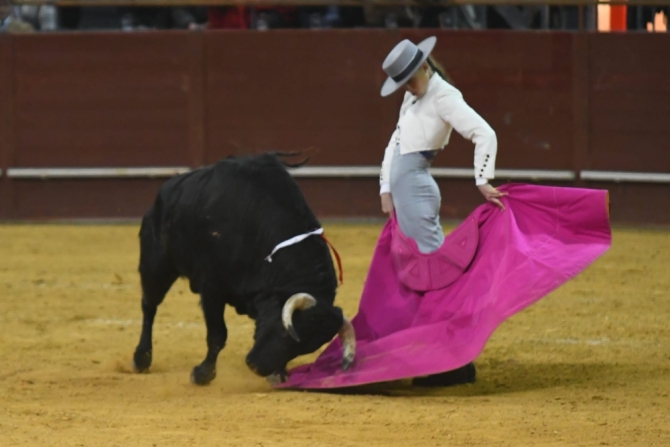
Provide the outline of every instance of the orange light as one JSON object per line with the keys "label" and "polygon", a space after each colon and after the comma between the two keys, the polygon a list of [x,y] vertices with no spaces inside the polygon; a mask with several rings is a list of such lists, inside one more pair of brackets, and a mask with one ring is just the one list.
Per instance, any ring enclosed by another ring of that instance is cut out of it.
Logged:
{"label": "orange light", "polygon": [[616,31],[627,31],[627,6],[623,5],[610,6],[610,24],[611,30]]}
{"label": "orange light", "polygon": [[611,27],[610,16],[610,5],[598,5],[597,8],[598,30],[604,32],[610,31]]}

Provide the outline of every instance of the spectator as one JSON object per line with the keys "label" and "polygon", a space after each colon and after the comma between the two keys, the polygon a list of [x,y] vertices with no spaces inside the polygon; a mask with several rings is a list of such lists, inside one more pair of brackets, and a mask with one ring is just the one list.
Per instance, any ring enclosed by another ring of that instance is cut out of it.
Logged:
{"label": "spectator", "polygon": [[370,0],[363,0],[363,8],[366,24],[371,27],[399,28],[416,27],[421,20],[421,12],[418,8],[407,6],[382,6],[376,5]]}
{"label": "spectator", "polygon": [[257,21],[259,17],[263,17],[266,23],[267,28],[275,29],[286,28],[292,28],[297,27],[297,22],[296,17],[298,8],[291,6],[266,6],[262,7],[258,6],[254,8],[254,13]]}
{"label": "spectator", "polygon": [[208,8],[208,20],[207,27],[210,29],[257,29],[261,30],[268,29],[289,28],[297,26],[295,16],[296,8],[288,6],[276,7],[272,6],[262,7],[254,7],[238,6],[232,7],[228,6],[226,7],[214,7]]}
{"label": "spectator", "polygon": [[339,21],[337,26],[347,28],[351,28],[366,27],[366,21],[363,8],[362,6],[337,6]]}
{"label": "spectator", "polygon": [[121,29],[126,30],[161,29],[194,29],[201,28],[207,22],[207,7],[189,7],[61,7],[59,11],[59,25],[60,29],[111,30]]}
{"label": "spectator", "polygon": [[299,24],[301,28],[345,28],[364,27],[366,24],[366,19],[364,13],[363,8],[358,6],[343,6],[332,5],[324,7],[301,7],[297,8],[299,20]]}
{"label": "spectator", "polygon": [[10,7],[9,4],[0,3],[0,24],[4,23],[5,19],[6,19],[11,15],[12,11],[11,5]]}
{"label": "spectator", "polygon": [[251,14],[248,7],[239,5],[241,6],[211,7],[207,9],[207,28],[212,29],[246,29],[250,28],[251,20]]}
{"label": "spectator", "polygon": [[4,32],[13,33],[27,33],[35,31],[34,27],[29,23],[23,20],[19,17],[13,15],[9,15],[3,22],[0,31]]}
{"label": "spectator", "polygon": [[[80,7],[76,18],[76,25],[73,29],[84,30],[109,30],[122,28],[122,17],[125,11],[123,9],[115,7],[108,7],[96,6],[94,7]],[[73,20],[74,13],[71,11],[69,19]]]}
{"label": "spectator", "polygon": [[206,25],[208,15],[206,7],[175,7],[171,9],[171,24],[173,29],[200,29]]}
{"label": "spectator", "polygon": [[132,8],[127,8],[135,28],[142,29],[157,29],[161,30],[172,29],[196,29],[201,27],[207,21],[207,8],[189,7],[134,7]]}
{"label": "spectator", "polygon": [[10,32],[27,32],[39,30],[42,31],[52,31],[58,29],[58,21],[57,8],[52,5],[25,5],[21,6],[16,6],[12,8],[11,13],[5,20],[3,24],[3,30]]}
{"label": "spectator", "polygon": [[331,23],[337,21],[337,12],[331,10],[328,19],[325,18],[328,13],[328,8],[321,6],[301,6],[297,8],[299,24],[299,28],[312,28],[312,29],[328,27],[327,19]]}

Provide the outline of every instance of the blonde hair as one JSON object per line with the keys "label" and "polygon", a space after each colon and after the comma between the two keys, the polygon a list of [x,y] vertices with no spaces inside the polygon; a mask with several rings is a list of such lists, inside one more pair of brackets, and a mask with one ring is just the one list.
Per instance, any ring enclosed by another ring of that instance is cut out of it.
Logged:
{"label": "blonde hair", "polygon": [[455,84],[444,68],[434,57],[435,56],[430,55],[427,60],[428,64],[434,72],[441,76],[444,80],[453,85]]}

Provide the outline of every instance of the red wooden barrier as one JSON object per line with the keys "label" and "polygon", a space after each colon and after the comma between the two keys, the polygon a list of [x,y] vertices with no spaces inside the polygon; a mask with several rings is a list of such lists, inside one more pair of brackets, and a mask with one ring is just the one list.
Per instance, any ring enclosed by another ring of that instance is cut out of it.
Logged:
{"label": "red wooden barrier", "polygon": [[[612,219],[617,221],[670,223],[670,127],[670,58],[665,57],[670,40],[666,34],[612,34],[360,30],[287,30],[267,32],[214,31],[203,33],[178,32],[0,35],[0,210],[1,219],[80,217],[139,217],[149,205],[165,173],[156,178],[145,172],[124,176],[113,170],[104,171],[108,178],[97,178],[76,169],[89,168],[199,167],[232,153],[315,148],[310,166],[363,166],[371,173],[365,177],[303,178],[299,180],[313,208],[322,216],[380,216],[375,173],[396,120],[400,95],[385,99],[378,94],[384,76],[380,64],[391,47],[405,36],[416,41],[430,34],[439,35],[435,56],[441,61],[468,102],[488,120],[497,132],[500,150],[497,166],[499,182],[513,180],[520,170],[524,182],[537,170],[551,170],[561,175],[576,173],[578,178],[561,183],[612,189]],[[461,218],[482,202],[471,178],[439,179],[443,190],[443,215]],[[434,164],[438,168],[472,168],[472,145],[456,135]],[[53,178],[52,167],[71,168],[85,178]],[[623,171],[635,181],[616,185],[606,180],[622,177],[611,171]],[[635,174],[657,172],[657,184]],[[44,181],[40,173],[49,172],[52,178]],[[545,183],[559,180],[543,177]]]}

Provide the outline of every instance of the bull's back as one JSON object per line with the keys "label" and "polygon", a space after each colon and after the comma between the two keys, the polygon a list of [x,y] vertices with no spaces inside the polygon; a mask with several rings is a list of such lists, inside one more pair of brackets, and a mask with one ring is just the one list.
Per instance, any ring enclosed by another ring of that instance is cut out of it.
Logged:
{"label": "bull's back", "polygon": [[201,276],[203,271],[214,269],[231,278],[242,278],[265,267],[262,262],[275,245],[282,241],[316,228],[319,223],[309,208],[297,184],[284,167],[275,157],[267,155],[252,157],[229,158],[191,172],[173,177],[162,186],[153,208],[153,221],[159,223],[159,233],[166,233],[168,250],[181,275],[191,277]]}

